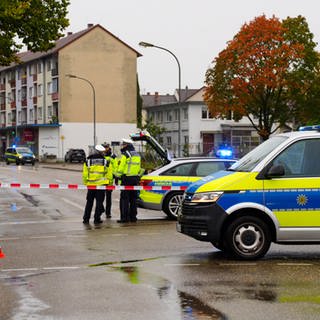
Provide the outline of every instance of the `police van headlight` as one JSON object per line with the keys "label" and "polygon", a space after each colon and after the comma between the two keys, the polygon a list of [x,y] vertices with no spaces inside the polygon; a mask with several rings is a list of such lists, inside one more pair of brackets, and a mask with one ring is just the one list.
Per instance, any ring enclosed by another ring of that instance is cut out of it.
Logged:
{"label": "police van headlight", "polygon": [[203,193],[195,193],[192,198],[191,201],[191,202],[196,203],[211,203],[215,202],[220,198],[223,193],[224,192],[205,192]]}

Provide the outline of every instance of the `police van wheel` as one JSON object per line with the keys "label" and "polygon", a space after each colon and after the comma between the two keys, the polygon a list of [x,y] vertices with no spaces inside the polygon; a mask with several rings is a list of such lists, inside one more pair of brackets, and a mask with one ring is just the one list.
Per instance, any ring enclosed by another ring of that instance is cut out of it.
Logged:
{"label": "police van wheel", "polygon": [[271,244],[271,238],[269,229],[266,223],[260,219],[256,217],[250,216],[244,216],[234,220],[227,228],[225,235],[225,242],[224,244],[230,254],[234,257],[238,259],[245,260],[254,260],[263,257],[269,249]]}
{"label": "police van wheel", "polygon": [[176,220],[177,218],[178,212],[182,202],[183,192],[170,192],[166,197],[163,204],[163,210],[166,214],[168,217],[168,218]]}

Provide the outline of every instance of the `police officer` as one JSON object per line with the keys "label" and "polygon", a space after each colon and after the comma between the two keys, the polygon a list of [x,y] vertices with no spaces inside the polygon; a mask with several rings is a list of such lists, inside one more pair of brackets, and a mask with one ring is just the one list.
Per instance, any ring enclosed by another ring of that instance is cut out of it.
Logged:
{"label": "police officer", "polygon": [[[108,170],[108,175],[107,177],[109,181],[108,185],[113,185],[114,181],[114,175],[116,174],[118,163],[118,161],[115,154],[113,154],[110,145],[104,142],[103,146],[105,149],[104,154],[105,158],[109,163],[110,170]],[[106,190],[105,197],[106,195],[106,203],[105,207],[106,217],[107,219],[111,218],[112,195],[112,190]]]}
{"label": "police officer", "polygon": [[[141,158],[138,152],[136,152],[133,145],[133,141],[129,139],[122,139],[121,158],[118,166],[117,175],[121,180],[121,185],[128,186],[134,186],[139,184],[139,180],[140,178],[139,174],[141,170]],[[120,199],[120,218],[117,222],[121,223],[130,222],[137,222],[137,202],[138,192],[135,190],[121,190]]]}
{"label": "police officer", "polygon": [[[110,168],[108,161],[105,159],[104,154],[105,148],[101,145],[97,145],[95,148],[96,152],[88,156],[86,161],[83,166],[83,181],[85,185],[89,186],[101,186],[108,185],[109,181],[107,177],[108,177],[108,172]],[[101,215],[104,211],[104,207],[103,205],[105,194],[105,189],[92,189],[88,188],[87,192],[86,201],[87,199],[83,217],[83,223],[88,225],[90,218],[94,200],[96,200],[96,204],[94,218],[94,223],[99,224],[103,222],[101,219]]]}

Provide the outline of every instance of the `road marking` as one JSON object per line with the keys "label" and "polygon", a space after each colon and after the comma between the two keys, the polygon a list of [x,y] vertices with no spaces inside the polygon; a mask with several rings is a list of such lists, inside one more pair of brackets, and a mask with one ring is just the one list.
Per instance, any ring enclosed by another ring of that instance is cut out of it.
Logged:
{"label": "road marking", "polygon": [[186,264],[180,263],[182,264],[164,264],[164,266],[200,266],[200,264],[196,263],[198,264],[194,263],[196,264],[189,263],[191,264]]}
{"label": "road marking", "polygon": [[27,238],[30,239],[44,239],[53,238],[57,238],[57,236],[34,236],[32,237]]}
{"label": "road marking", "polygon": [[16,225],[33,224],[41,224],[52,223],[56,223],[57,221],[48,220],[46,221],[26,221],[10,222],[4,222],[0,223],[0,225]]}
{"label": "road marking", "polygon": [[39,269],[44,270],[72,270],[79,269],[82,267],[78,266],[69,266],[71,267],[66,266],[64,267],[44,267]]}
{"label": "road marking", "polygon": [[311,266],[314,264],[308,263],[277,263],[277,265],[282,266]]}
{"label": "road marking", "polygon": [[148,233],[139,233],[137,234],[143,236],[148,235],[146,236],[151,235],[158,235],[162,233],[154,232],[155,233],[151,232],[150,232]]}
{"label": "road marking", "polygon": [[6,241],[15,240],[19,240],[22,238],[16,237],[13,237],[9,238],[0,238],[0,241]]}
{"label": "road marking", "polygon": [[255,266],[258,264],[256,263],[219,263],[220,266]]}
{"label": "road marking", "polygon": [[74,202],[69,200],[70,199],[62,198],[63,201],[79,209],[83,210],[84,208],[85,207],[81,206],[78,204]]}
{"label": "road marking", "polygon": [[60,183],[64,182],[63,181],[59,179],[55,179],[56,182]]}
{"label": "road marking", "polygon": [[128,236],[128,234],[122,233],[120,234],[112,234],[111,236],[119,237],[122,236]]}

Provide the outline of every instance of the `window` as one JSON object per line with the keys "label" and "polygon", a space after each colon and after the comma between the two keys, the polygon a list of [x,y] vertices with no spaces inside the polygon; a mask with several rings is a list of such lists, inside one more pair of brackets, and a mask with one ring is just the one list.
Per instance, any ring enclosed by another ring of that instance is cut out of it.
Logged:
{"label": "window", "polygon": [[157,111],[156,114],[156,120],[158,123],[162,123],[163,121],[163,115],[162,111]]}
{"label": "window", "polygon": [[29,98],[32,98],[33,96],[33,87],[29,87]]}
{"label": "window", "polygon": [[21,91],[19,88],[17,95],[18,93],[18,101],[21,101]]}
{"label": "window", "polygon": [[171,136],[167,136],[166,138],[167,140],[167,144],[169,147],[172,143]]}
{"label": "window", "polygon": [[174,120],[177,121],[179,120],[179,109],[175,109],[174,112]]}
{"label": "window", "polygon": [[47,66],[47,71],[50,71],[51,69],[51,59],[47,60],[47,64],[46,62]]}
{"label": "window", "polygon": [[283,165],[285,170],[285,177],[305,177],[320,176],[320,163],[319,159],[320,155],[320,139],[309,139],[307,140],[299,141],[291,145],[286,149],[277,157],[273,160],[273,165]]}
{"label": "window", "polygon": [[54,93],[58,92],[58,78],[54,78],[52,81],[52,93]]}
{"label": "window", "polygon": [[41,120],[42,118],[42,107],[39,107],[38,110],[38,119]]}
{"label": "window", "polygon": [[188,109],[187,108],[183,108],[183,116],[184,120],[187,120],[188,118]]}
{"label": "window", "polygon": [[43,94],[43,85],[41,84],[39,84],[37,89],[38,95],[38,96],[42,96]]}
{"label": "window", "polygon": [[29,112],[29,118],[30,122],[33,122],[34,120],[34,114],[33,109],[30,109]]}
{"label": "window", "polygon": [[38,74],[42,73],[42,64],[40,61],[37,65],[37,68]]}
{"label": "window", "polygon": [[50,94],[52,93],[52,82],[48,82],[47,85],[47,93]]}
{"label": "window", "polygon": [[219,161],[215,161],[217,162],[202,162],[198,163],[196,170],[196,176],[206,176],[218,171],[223,170],[227,169],[226,168],[225,162]]}
{"label": "window", "polygon": [[185,164],[178,165],[174,167],[169,169],[160,175],[177,176],[190,176],[190,172],[192,168],[193,164],[194,163],[183,163]]}
{"label": "window", "polygon": [[171,111],[167,111],[166,114],[166,120],[167,122],[171,122],[172,120],[172,111],[170,110]]}
{"label": "window", "polygon": [[48,106],[48,117],[51,118],[52,116],[52,106]]}
{"label": "window", "polygon": [[204,119],[212,119],[213,117],[211,113],[210,112],[207,107],[202,107],[202,111],[201,118]]}
{"label": "window", "polygon": [[189,137],[188,136],[184,136],[184,143],[187,144],[189,143]]}

